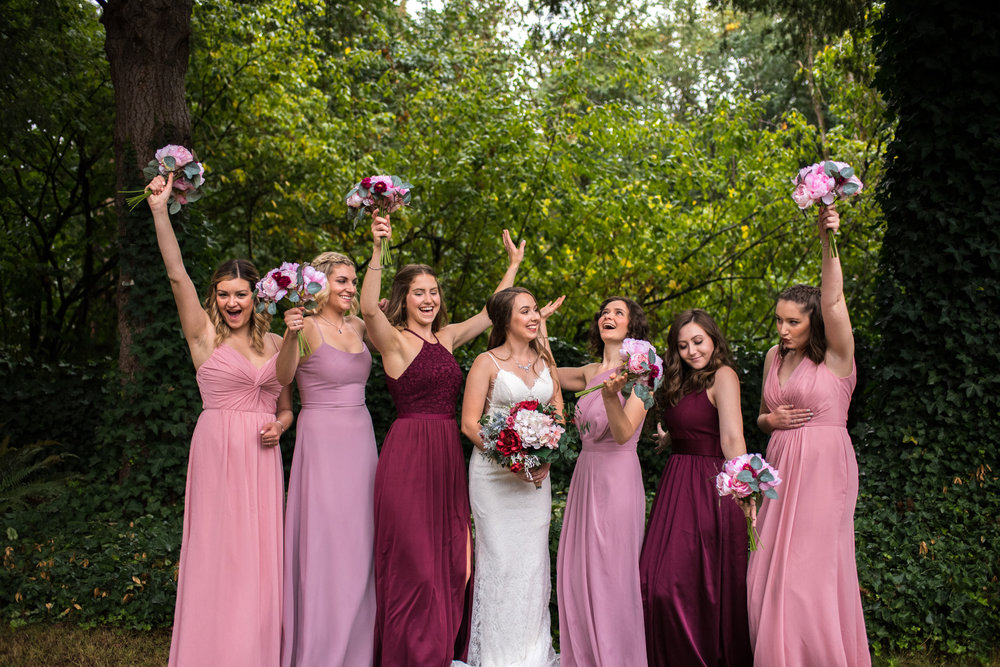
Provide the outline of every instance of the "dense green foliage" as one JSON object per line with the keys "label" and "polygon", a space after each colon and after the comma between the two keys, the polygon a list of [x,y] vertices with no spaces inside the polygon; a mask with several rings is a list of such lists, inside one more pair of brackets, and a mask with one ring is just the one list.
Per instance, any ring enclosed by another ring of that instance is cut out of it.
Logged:
{"label": "dense green foliage", "polygon": [[[770,344],[772,299],[784,286],[818,280],[818,244],[790,197],[789,179],[800,166],[827,156],[853,163],[870,190],[883,182],[881,199],[867,193],[842,207],[841,249],[862,381],[853,408],[868,415],[853,427],[863,474],[858,519],[859,566],[870,638],[877,651],[923,646],[984,655],[997,631],[997,464],[988,436],[997,422],[997,296],[996,215],[978,204],[998,179],[983,150],[997,142],[990,46],[996,27],[981,27],[981,51],[949,35],[966,25],[918,17],[890,4],[882,24],[882,84],[900,124],[890,164],[883,159],[895,127],[874,84],[877,6],[843,0],[851,16],[815,16],[778,1],[736,2],[739,11],[679,0],[628,5],[597,0],[547,3],[559,12],[536,12],[503,0],[453,0],[407,15],[385,0],[366,0],[349,7],[317,0],[196,0],[187,83],[194,147],[207,165],[207,196],[174,220],[187,268],[198,286],[224,257],[248,256],[262,268],[335,248],[363,264],[370,250],[367,228],[350,224],[342,197],[354,182],[371,173],[398,173],[415,185],[412,208],[394,218],[394,257],[435,266],[454,318],[478,311],[502,271],[501,229],[529,241],[519,280],[544,301],[570,289],[567,302],[549,324],[560,363],[582,364],[585,329],[602,296],[623,292],[644,303],[659,345],[675,311],[698,305],[715,314],[738,353],[748,447],[762,451],[767,441],[756,429],[762,353]],[[3,0],[0,29],[15,60],[0,66],[0,239],[0,380],[18,408],[2,416],[7,459],[38,463],[30,444],[49,439],[76,458],[47,461],[55,477],[72,476],[52,503],[28,491],[30,510],[0,515],[2,612],[14,624],[57,618],[146,629],[171,623],[187,450],[200,399],[147,212],[139,209],[129,218],[127,243],[116,238],[110,80],[96,8],[83,0],[37,3]],[[140,368],[126,384],[114,368],[117,317],[139,325],[131,343]],[[379,441],[394,415],[377,362],[367,391]],[[120,262],[132,262],[134,283],[126,312],[115,312],[115,275]],[[664,460],[646,439],[639,449],[648,492],[654,491]],[[555,540],[572,465],[555,465]],[[480,339],[457,353],[465,369],[486,341]],[[922,51],[927,43],[955,48],[948,61]],[[913,68],[939,73],[931,89]],[[284,436],[285,464],[291,464],[292,431]]]}
{"label": "dense green foliage", "polygon": [[884,648],[934,647],[948,652],[986,655],[996,645],[1000,622],[1000,465],[996,434],[1000,428],[1000,215],[987,203],[1000,178],[995,156],[1000,148],[1000,95],[997,11],[985,16],[967,6],[932,0],[913,2],[887,1],[881,31],[879,86],[899,121],[880,198],[887,221],[878,291],[881,339],[872,380],[877,386],[862,434],[861,465],[865,472],[858,512],[858,553],[870,638]]}

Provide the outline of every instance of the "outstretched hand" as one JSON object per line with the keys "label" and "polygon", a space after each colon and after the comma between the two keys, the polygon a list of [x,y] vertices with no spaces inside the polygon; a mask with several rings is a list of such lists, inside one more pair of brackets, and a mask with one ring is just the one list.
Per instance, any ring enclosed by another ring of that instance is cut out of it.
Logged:
{"label": "outstretched hand", "polygon": [[543,320],[547,320],[553,313],[555,313],[565,300],[565,295],[561,295],[556,299],[545,304],[538,312]]}
{"label": "outstretched hand", "polygon": [[526,244],[526,240],[522,240],[518,246],[514,243],[508,230],[504,229],[502,234],[504,246],[509,258],[510,265],[518,265],[523,261],[525,248]]}
{"label": "outstretched hand", "polygon": [[616,373],[611,374],[604,382],[603,385],[602,394],[606,397],[612,397],[617,395],[623,388],[627,380],[627,375],[624,373]]}

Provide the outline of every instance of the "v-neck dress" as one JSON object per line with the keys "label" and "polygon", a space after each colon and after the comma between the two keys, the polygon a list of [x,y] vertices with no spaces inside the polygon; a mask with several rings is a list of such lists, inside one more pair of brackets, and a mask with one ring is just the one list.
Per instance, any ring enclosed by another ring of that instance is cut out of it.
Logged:
{"label": "v-neck dress", "polygon": [[243,667],[278,665],[280,654],[282,575],[282,522],[283,474],[279,447],[262,447],[259,430],[275,419],[276,403],[282,388],[275,375],[275,356],[258,369],[235,349],[223,343],[195,373],[204,405],[191,441],[187,478],[178,584],[169,663],[180,667],[200,665]]}
{"label": "v-neck dress", "polygon": [[748,611],[755,666],[763,667],[795,667],[806,665],[849,667],[870,665],[855,558],[854,515],[859,483],[857,459],[845,424],[856,377],[855,367],[848,377],[839,378],[825,365],[804,358],[782,387],[779,382],[780,356],[776,356],[764,381],[763,396],[769,411],[786,404],[813,410],[813,418],[801,428],[773,431],[766,451],[767,458],[783,478],[776,500],[764,499],[758,516],[759,548],[750,555],[748,575]]}
{"label": "v-neck dress", "polygon": [[[558,552],[557,590],[558,594],[561,662],[564,667],[643,667],[647,664],[640,587],[639,560],[645,513],[645,497],[637,448],[641,424],[624,444],[619,444],[612,435],[601,391],[583,396],[577,404],[576,420],[580,427],[582,447],[574,469],[566,503]],[[589,384],[599,386],[613,371],[606,371],[593,378]]]}

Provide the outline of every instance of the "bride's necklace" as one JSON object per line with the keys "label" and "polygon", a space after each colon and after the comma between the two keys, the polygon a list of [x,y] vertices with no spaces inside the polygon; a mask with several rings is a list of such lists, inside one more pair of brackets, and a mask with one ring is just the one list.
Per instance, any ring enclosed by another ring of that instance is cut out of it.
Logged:
{"label": "bride's necklace", "polygon": [[331,326],[337,329],[338,334],[343,334],[342,327],[344,324],[344,322],[341,323],[341,326],[338,326],[323,316],[321,313],[317,312],[316,315],[318,317]]}
{"label": "bride's necklace", "polygon": [[513,355],[513,351],[510,351],[507,358],[501,360],[504,361],[511,360],[517,368],[525,372],[529,372],[533,369],[536,359],[524,364],[519,363],[517,359]]}

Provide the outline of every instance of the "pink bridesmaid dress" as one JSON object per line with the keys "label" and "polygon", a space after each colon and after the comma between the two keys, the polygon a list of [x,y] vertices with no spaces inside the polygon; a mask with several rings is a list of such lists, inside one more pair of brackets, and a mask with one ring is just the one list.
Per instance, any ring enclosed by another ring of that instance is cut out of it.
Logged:
{"label": "pink bridesmaid dress", "polygon": [[[576,419],[581,431],[582,449],[574,470],[568,494],[557,558],[557,591],[559,610],[560,664],[564,667],[643,667],[647,664],[639,570],[639,557],[643,536],[645,497],[641,472],[636,450],[641,426],[625,444],[619,445],[612,436],[601,392],[593,392],[581,398],[577,405]],[[594,377],[589,385],[594,386],[604,381],[611,370]]]}
{"label": "pink bridesmaid dress", "polygon": [[366,346],[358,354],[343,351],[324,343],[297,368],[296,379],[303,406],[297,420],[295,449],[290,476],[285,525],[285,573],[284,586],[282,666],[371,667],[373,656],[375,601],[373,558],[374,526],[373,495],[377,453],[371,418],[365,403],[365,388],[373,360]]}
{"label": "pink bridesmaid dress", "polygon": [[260,444],[260,429],[275,418],[277,398],[282,388],[275,376],[275,356],[258,369],[247,358],[223,343],[197,371],[196,375],[204,406],[192,438],[188,467],[178,585],[169,664],[178,666],[239,667],[277,665],[280,660],[283,474],[279,447],[265,448]]}
{"label": "pink bridesmaid dress", "polygon": [[847,413],[856,379],[855,368],[847,378],[838,378],[825,366],[804,358],[782,388],[778,379],[781,358],[777,355],[764,384],[763,397],[770,411],[783,404],[812,408],[813,418],[802,428],[773,431],[766,456],[783,478],[778,500],[764,500],[758,517],[759,549],[750,555],[748,577],[748,610],[755,665],[762,667],[867,667],[870,662],[856,567],[853,517],[858,491],[858,468],[855,454],[846,426]]}

